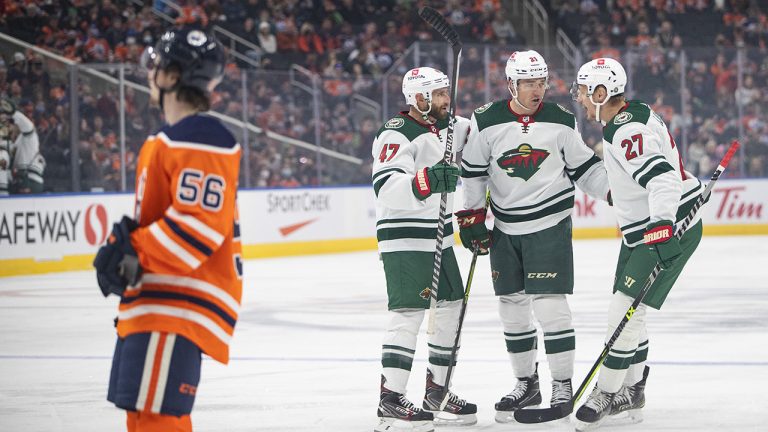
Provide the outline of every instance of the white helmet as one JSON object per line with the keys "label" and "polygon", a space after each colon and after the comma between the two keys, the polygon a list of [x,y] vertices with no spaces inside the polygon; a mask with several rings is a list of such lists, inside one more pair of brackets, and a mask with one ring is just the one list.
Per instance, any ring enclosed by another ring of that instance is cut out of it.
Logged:
{"label": "white helmet", "polygon": [[520,79],[534,79],[543,78],[547,81],[546,88],[548,88],[548,67],[542,56],[537,51],[531,50],[527,51],[516,51],[512,53],[507,61],[505,68],[505,72],[507,80],[511,84],[508,88],[515,102],[522,107],[526,109],[530,109],[521,103],[518,99],[517,86]]}
{"label": "white helmet", "polygon": [[517,80],[524,79],[548,78],[548,67],[542,56],[537,52],[533,50],[527,51],[519,51],[513,52],[507,61],[505,69],[505,73],[508,80],[512,80],[516,87]]}
{"label": "white helmet", "polygon": [[405,97],[407,104],[414,107],[418,110],[416,95],[421,93],[429,106],[426,112],[428,112],[431,108],[432,91],[450,86],[449,79],[443,72],[430,67],[413,68],[404,75],[402,85],[402,91]]}
{"label": "white helmet", "polygon": [[622,65],[617,61],[611,58],[597,58],[581,66],[577,75],[577,85],[585,85],[587,89],[586,95],[591,96],[599,85],[603,85],[606,89],[609,97],[624,93],[627,82],[627,75]]}
{"label": "white helmet", "polygon": [[[603,123],[603,121],[600,116],[600,107],[607,103],[610,97],[624,93],[627,82],[627,76],[623,67],[617,60],[610,58],[599,58],[590,61],[581,66],[577,74],[577,79],[572,88],[572,95],[575,101],[578,94],[578,86],[582,85],[586,86],[586,96],[588,96],[591,103],[595,106],[596,110],[595,116],[597,121]],[[600,86],[604,86],[607,91],[607,97],[601,102],[594,101],[592,97],[595,90]]]}

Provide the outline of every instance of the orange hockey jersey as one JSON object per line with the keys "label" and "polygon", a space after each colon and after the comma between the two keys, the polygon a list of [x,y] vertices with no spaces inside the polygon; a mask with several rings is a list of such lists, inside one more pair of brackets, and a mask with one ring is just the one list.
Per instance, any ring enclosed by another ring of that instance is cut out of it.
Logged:
{"label": "orange hockey jersey", "polygon": [[131,233],[131,242],[136,251],[144,273],[138,286],[128,288],[122,297],[119,309],[117,330],[121,337],[140,332],[161,331],[177,333],[194,342],[204,352],[223,364],[229,361],[229,344],[237,320],[242,290],[242,268],[240,235],[236,199],[241,151],[240,146],[230,132],[215,118],[199,114],[187,117],[149,137],[141,149],[137,163],[135,218],[140,227]]}

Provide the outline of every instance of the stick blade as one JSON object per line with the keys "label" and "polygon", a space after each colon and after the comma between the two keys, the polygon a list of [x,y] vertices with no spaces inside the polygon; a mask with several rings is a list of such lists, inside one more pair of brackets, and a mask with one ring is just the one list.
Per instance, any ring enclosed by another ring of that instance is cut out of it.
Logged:
{"label": "stick blade", "polygon": [[420,17],[437,31],[453,47],[461,45],[460,37],[453,27],[450,25],[440,13],[431,7],[425,6],[420,9],[418,13]]}
{"label": "stick blade", "polygon": [[517,422],[524,424],[542,423],[557,420],[566,417],[572,413],[574,405],[573,401],[570,401],[562,405],[555,407],[536,409],[521,409],[514,412],[514,417]]}

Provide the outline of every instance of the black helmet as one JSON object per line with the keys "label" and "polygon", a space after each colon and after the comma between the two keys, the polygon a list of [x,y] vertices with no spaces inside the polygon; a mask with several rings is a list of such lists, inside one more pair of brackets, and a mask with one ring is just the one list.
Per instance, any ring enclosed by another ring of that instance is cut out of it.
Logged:
{"label": "black helmet", "polygon": [[215,80],[220,80],[223,74],[225,59],[223,48],[213,36],[199,29],[193,28],[174,28],[164,33],[154,48],[150,48],[146,51],[148,55],[146,59],[151,62],[150,67],[158,67],[164,70],[174,64],[180,69],[180,76],[179,85],[197,88],[208,94],[208,85]]}

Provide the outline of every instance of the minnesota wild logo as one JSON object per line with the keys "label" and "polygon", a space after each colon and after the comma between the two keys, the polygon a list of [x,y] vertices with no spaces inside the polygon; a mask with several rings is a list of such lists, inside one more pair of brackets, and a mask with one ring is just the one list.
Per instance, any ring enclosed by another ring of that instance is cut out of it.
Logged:
{"label": "minnesota wild logo", "polygon": [[427,288],[426,288],[420,292],[419,296],[424,299],[426,300],[430,298],[431,290],[428,286]]}
{"label": "minnesota wild logo", "polygon": [[519,177],[526,181],[532,177],[539,169],[540,165],[550,154],[549,151],[532,148],[530,144],[523,143],[517,149],[504,152],[497,160],[499,167],[506,172],[509,177]]}

